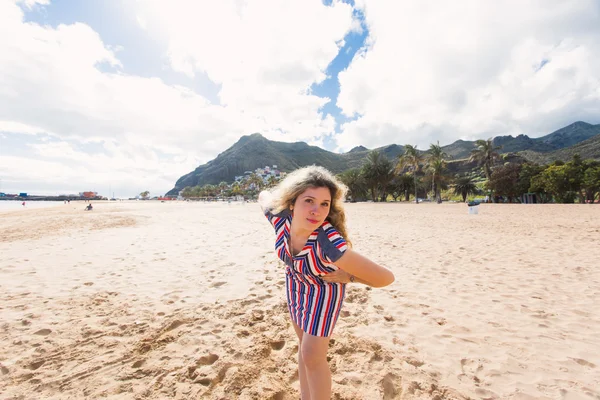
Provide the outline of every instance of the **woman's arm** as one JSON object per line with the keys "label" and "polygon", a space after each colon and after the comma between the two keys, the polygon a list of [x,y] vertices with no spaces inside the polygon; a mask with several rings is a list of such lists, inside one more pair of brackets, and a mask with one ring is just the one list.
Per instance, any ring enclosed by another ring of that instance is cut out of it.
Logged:
{"label": "woman's arm", "polygon": [[265,210],[270,204],[272,200],[272,194],[268,191],[265,190],[261,191],[258,197],[258,202],[262,209]]}
{"label": "woman's arm", "polygon": [[338,269],[321,277],[322,280],[332,283],[359,283],[364,284],[368,286],[372,286],[370,283],[362,279],[356,277],[341,269]]}
{"label": "woman's arm", "polygon": [[357,278],[355,280],[373,287],[383,287],[389,285],[394,282],[394,275],[390,270],[372,261],[356,252],[351,249],[347,249],[344,253],[335,263],[336,266],[341,269]]}

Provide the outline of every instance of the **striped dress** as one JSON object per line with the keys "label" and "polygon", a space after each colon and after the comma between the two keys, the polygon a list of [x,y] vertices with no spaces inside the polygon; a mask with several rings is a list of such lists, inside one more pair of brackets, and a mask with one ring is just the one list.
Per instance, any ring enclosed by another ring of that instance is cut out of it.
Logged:
{"label": "striped dress", "polygon": [[348,248],[345,240],[333,226],[327,221],[313,231],[304,247],[297,255],[292,257],[292,251],[290,245],[290,230],[292,218],[292,214],[288,209],[276,215],[266,210],[265,215],[274,227],[276,235],[275,248],[277,255],[286,265],[286,285],[288,310],[292,319],[304,332],[314,336],[327,337],[331,335],[343,303],[346,284],[325,282],[321,277],[338,269],[334,264]]}

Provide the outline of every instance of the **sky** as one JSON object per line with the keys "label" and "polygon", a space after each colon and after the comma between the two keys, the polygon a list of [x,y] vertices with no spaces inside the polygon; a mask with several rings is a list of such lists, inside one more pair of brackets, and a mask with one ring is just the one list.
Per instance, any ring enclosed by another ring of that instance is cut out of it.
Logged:
{"label": "sky", "polygon": [[0,0],[0,192],[57,195],[93,190],[105,196],[132,197],[147,189],[153,195],[161,195],[173,188],[177,179],[231,147],[242,136],[258,132],[269,139],[287,142],[303,141],[341,154],[360,144],[370,149],[390,144],[413,144],[424,150],[432,143],[449,144],[458,139],[471,140],[503,135],[542,136],[576,121],[600,124],[600,0],[507,0],[503,1],[305,0]]}

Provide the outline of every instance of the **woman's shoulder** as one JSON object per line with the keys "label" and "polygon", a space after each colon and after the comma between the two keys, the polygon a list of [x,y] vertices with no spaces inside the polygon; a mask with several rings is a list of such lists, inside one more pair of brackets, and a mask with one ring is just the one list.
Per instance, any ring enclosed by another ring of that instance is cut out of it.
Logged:
{"label": "woman's shoulder", "polygon": [[321,248],[322,257],[328,262],[336,262],[348,248],[346,240],[334,226],[330,222],[326,221],[320,228],[317,237],[317,241]]}
{"label": "woman's shoulder", "polygon": [[346,242],[344,237],[341,234],[329,221],[325,221],[319,229],[318,236],[317,238],[319,242],[328,243],[332,243],[336,244],[342,242]]}
{"label": "woman's shoulder", "polygon": [[279,212],[276,212],[276,210],[268,209],[263,209],[263,211],[268,220],[273,224],[277,224],[282,222],[279,221],[283,221],[289,219],[291,214],[289,209],[285,209]]}

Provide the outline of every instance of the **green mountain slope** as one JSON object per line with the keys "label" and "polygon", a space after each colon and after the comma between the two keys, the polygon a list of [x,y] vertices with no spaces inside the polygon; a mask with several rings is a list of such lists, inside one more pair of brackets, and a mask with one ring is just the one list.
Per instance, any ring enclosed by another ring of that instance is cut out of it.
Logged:
{"label": "green mountain slope", "polygon": [[[542,137],[534,138],[522,134],[515,137],[511,135],[502,136],[498,136],[493,139],[494,145],[502,147],[500,153],[514,153],[522,151],[529,151],[539,153],[547,153],[569,147],[600,134],[600,126],[578,121],[556,131]],[[443,147],[444,151],[454,160],[468,158],[472,150],[476,148],[474,141],[458,140],[450,145]]]}
{"label": "green mountain slope", "polygon": [[548,135],[533,140],[553,146],[553,150],[557,150],[569,147],[584,141],[600,134],[600,124],[594,125],[584,122],[578,121],[568,126],[558,130]]}
{"label": "green mountain slope", "polygon": [[[348,160],[343,159],[341,155],[327,151],[315,146],[310,146],[304,142],[290,143],[271,141],[256,133],[251,135],[240,138],[238,142],[212,160],[180,178],[176,183],[174,188],[167,194],[175,194],[180,190],[187,186],[210,184],[216,184],[222,181],[231,182],[235,176],[243,175],[245,171],[253,171],[257,168],[276,165],[280,171],[288,172],[303,166],[315,164],[323,166],[336,173],[341,172],[348,168]],[[355,152],[349,160],[354,161],[360,161],[362,152]]]}
{"label": "green mountain slope", "polygon": [[551,163],[557,160],[565,161],[566,162],[572,159],[573,155],[578,154],[580,155],[582,159],[593,159],[600,160],[600,133],[598,135],[569,147],[548,153],[541,153],[530,151],[524,151],[516,153],[529,161],[541,164],[546,164]]}
{"label": "green mountain slope", "polygon": [[[235,177],[262,167],[276,165],[280,171],[289,172],[300,167],[314,164],[322,166],[337,174],[351,168],[358,168],[362,166],[370,150],[362,146],[358,146],[343,154],[334,153],[302,142],[290,143],[271,141],[256,133],[241,138],[235,144],[212,160],[178,179],[174,188],[167,194],[174,195],[187,186],[210,184],[217,184],[222,181],[231,182]],[[569,160],[577,151],[584,159],[589,158],[600,159],[600,125],[593,125],[583,122],[577,122],[543,137],[532,139],[525,135],[495,137],[494,142],[502,146],[501,153],[517,153],[517,158],[542,163],[552,162],[556,159]],[[475,141],[459,140],[442,148],[454,161],[450,169],[458,172],[464,169],[475,168],[474,164],[455,161],[467,158],[475,147]],[[393,144],[375,149],[382,152],[388,158],[395,161],[403,151],[403,146]]]}

